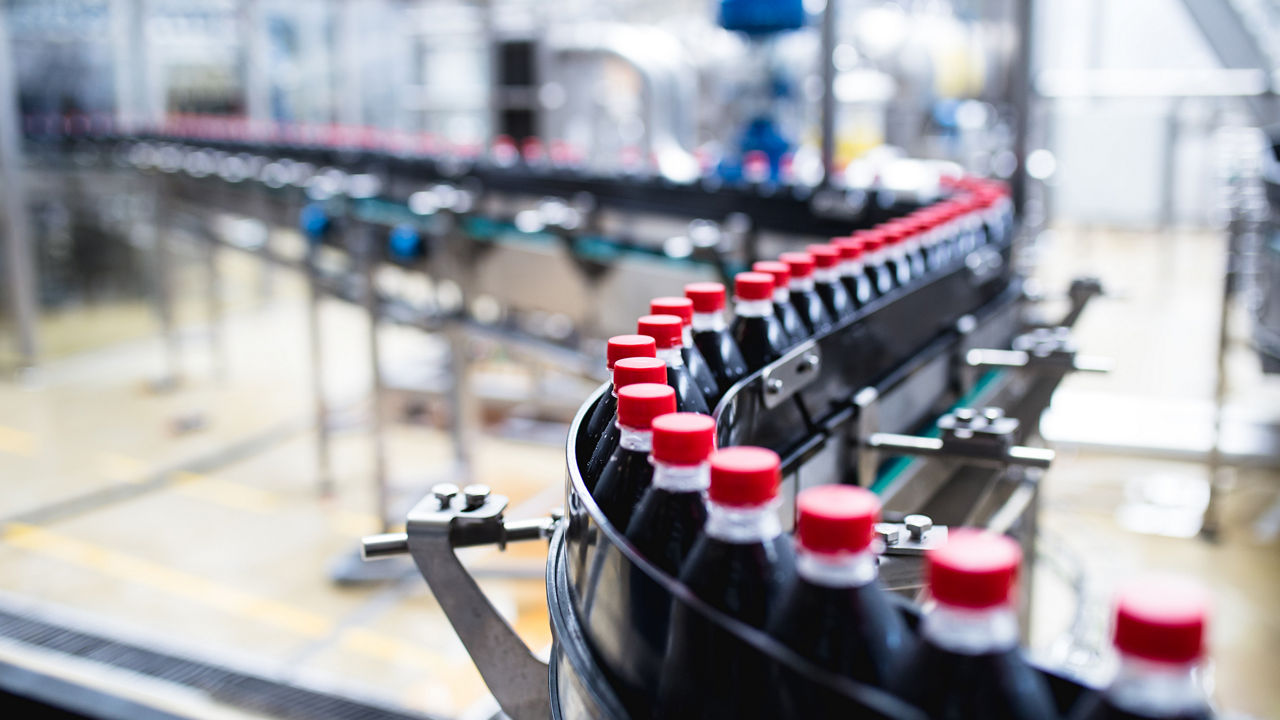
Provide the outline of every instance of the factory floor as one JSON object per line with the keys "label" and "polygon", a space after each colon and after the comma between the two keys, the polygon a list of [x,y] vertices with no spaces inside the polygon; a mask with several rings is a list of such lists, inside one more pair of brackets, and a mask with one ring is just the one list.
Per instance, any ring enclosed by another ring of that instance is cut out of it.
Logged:
{"label": "factory floor", "polygon": [[[350,559],[359,536],[380,530],[371,470],[373,461],[364,319],[356,308],[328,301],[322,309],[327,394],[333,402],[332,493],[319,492],[302,286],[282,273],[265,299],[251,258],[227,255],[222,342],[210,343],[198,290],[187,290],[178,300],[181,354],[177,384],[162,383],[170,368],[163,343],[147,329],[145,306],[119,303],[63,312],[42,322],[49,357],[37,371],[0,382],[0,610],[315,689],[436,716],[482,718],[496,707],[419,576],[402,566],[395,581],[359,586],[335,585],[330,574]],[[1128,299],[1096,301],[1078,325],[1081,349],[1118,361],[1110,377],[1072,377],[1061,391],[1064,446],[1044,485],[1041,550],[1031,642],[1038,655],[1070,660],[1089,650],[1060,642],[1076,614],[1078,588],[1085,599],[1080,626],[1096,646],[1106,622],[1106,598],[1117,581],[1145,568],[1193,573],[1213,588],[1216,606],[1211,633],[1216,696],[1226,708],[1260,717],[1280,717],[1280,612],[1280,472],[1255,458],[1220,472],[1219,532],[1211,542],[1195,533],[1211,475],[1204,457],[1193,451],[1123,454],[1077,429],[1076,409],[1103,395],[1136,408],[1173,402],[1194,411],[1211,398],[1221,242],[1207,234],[1117,234],[1061,227],[1038,251],[1047,292],[1078,271],[1093,270]],[[469,477],[512,497],[511,518],[539,515],[562,502],[563,450],[543,433],[524,440],[487,431],[475,443]],[[0,636],[0,660],[113,690],[181,715],[214,718],[257,717],[229,700]],[[532,543],[507,550],[467,550],[464,559],[496,605],[535,649],[550,643],[542,584],[544,545]],[[392,402],[385,447],[394,504],[402,507],[436,481],[457,478],[449,436],[432,423],[410,424]],[[1261,377],[1243,342],[1243,318],[1233,316],[1227,399],[1242,418],[1280,414],[1280,381]],[[383,333],[388,361],[434,357],[438,347],[410,331],[390,328]]]}

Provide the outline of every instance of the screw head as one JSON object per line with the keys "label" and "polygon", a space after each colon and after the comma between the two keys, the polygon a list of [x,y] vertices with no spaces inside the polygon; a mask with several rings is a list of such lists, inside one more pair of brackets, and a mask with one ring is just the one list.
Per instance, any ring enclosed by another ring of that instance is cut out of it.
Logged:
{"label": "screw head", "polygon": [[875,525],[875,532],[876,538],[882,542],[885,546],[897,545],[901,537],[901,529],[892,523],[879,523]]}
{"label": "screw head", "polygon": [[781,392],[783,388],[783,383],[781,379],[777,378],[772,378],[767,381],[765,388],[766,392],[770,394],[777,394]]}
{"label": "screw head", "polygon": [[431,491],[439,503],[441,509],[445,509],[449,507],[453,498],[458,495],[459,489],[455,484],[449,483],[438,483],[432,487]]}
{"label": "screw head", "polygon": [[487,485],[479,484],[473,484],[465,487],[463,491],[465,500],[464,510],[474,510],[483,506],[492,492]]}
{"label": "screw head", "polygon": [[917,541],[921,541],[926,533],[933,528],[933,524],[932,520],[929,516],[918,514],[913,514],[904,517],[904,523],[913,540]]}

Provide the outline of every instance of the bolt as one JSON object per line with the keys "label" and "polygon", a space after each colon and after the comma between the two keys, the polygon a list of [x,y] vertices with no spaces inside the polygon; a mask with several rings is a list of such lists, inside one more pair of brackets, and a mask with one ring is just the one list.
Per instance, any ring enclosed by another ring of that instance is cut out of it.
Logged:
{"label": "bolt", "polygon": [[801,363],[797,368],[797,373],[803,373],[808,372],[817,368],[819,364],[819,360],[816,354],[806,354]]}
{"label": "bolt", "polygon": [[983,408],[983,414],[988,420],[993,421],[997,420],[1003,417],[1004,415],[1003,409],[996,407]]}
{"label": "bolt", "polygon": [[875,527],[876,538],[887,546],[897,545],[900,539],[901,531],[897,526],[891,523],[877,523]]}
{"label": "bolt", "polygon": [[929,516],[918,514],[914,514],[904,517],[904,523],[913,540],[917,542],[921,542],[928,531],[932,529],[933,523]]}
{"label": "bolt", "polygon": [[451,483],[438,483],[432,487],[432,493],[436,498],[439,503],[440,509],[447,509],[450,505],[452,500],[459,492],[459,488],[455,485]]}
{"label": "bolt", "polygon": [[784,384],[780,378],[771,378],[766,381],[765,389],[768,394],[779,394],[783,389]]}
{"label": "bolt", "polygon": [[959,421],[966,422],[972,421],[976,416],[975,410],[971,408],[957,408],[953,413],[954,417]]}
{"label": "bolt", "polygon": [[469,511],[477,509],[483,506],[489,497],[491,490],[487,485],[479,484],[473,484],[465,487],[463,491],[465,500],[464,509]]}

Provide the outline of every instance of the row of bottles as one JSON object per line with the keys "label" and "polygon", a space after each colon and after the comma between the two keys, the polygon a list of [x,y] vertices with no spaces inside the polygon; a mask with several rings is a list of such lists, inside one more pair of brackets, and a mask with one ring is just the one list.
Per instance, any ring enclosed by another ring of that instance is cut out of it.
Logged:
{"label": "row of bottles", "polygon": [[[593,492],[599,506],[642,556],[679,581],[711,608],[762,630],[810,662],[861,684],[883,688],[934,718],[1052,719],[1060,717],[1043,675],[1025,661],[1018,643],[1016,588],[1022,559],[1020,547],[1008,537],[974,529],[952,529],[948,542],[925,556],[930,601],[915,633],[879,584],[875,530],[880,508],[878,497],[866,489],[841,484],[808,488],[797,496],[795,538],[783,532],[779,516],[780,457],[768,449],[752,447],[715,448],[715,422],[705,414],[676,412],[676,391],[664,382],[622,384],[616,392],[622,439]],[[1078,703],[1072,720],[1209,718],[1209,705],[1195,678],[1201,656],[1207,603],[1199,589],[1167,580],[1146,580],[1121,592],[1114,632],[1123,667],[1109,691]],[[772,676],[768,664],[741,652],[742,643],[685,603],[677,601],[657,615],[667,623],[667,645],[656,712],[658,717],[821,717],[825,700]],[[769,707],[742,687],[768,687]]]}

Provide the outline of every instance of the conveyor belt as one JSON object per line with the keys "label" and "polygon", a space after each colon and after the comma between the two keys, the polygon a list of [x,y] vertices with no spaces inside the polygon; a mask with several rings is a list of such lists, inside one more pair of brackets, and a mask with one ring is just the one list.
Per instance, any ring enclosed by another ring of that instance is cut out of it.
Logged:
{"label": "conveyor belt", "polygon": [[[90,660],[208,693],[211,697],[224,704],[280,718],[303,720],[429,720],[430,716],[402,711],[307,689],[211,664],[155,651],[147,648],[72,629],[38,619],[0,610],[0,636],[44,649]],[[127,716],[111,713],[117,706],[109,703],[98,708],[68,708],[67,717],[122,718]],[[158,713],[134,716],[139,719],[166,718],[171,716]],[[24,697],[35,698],[45,705],[51,702],[31,693],[23,693]]]}

